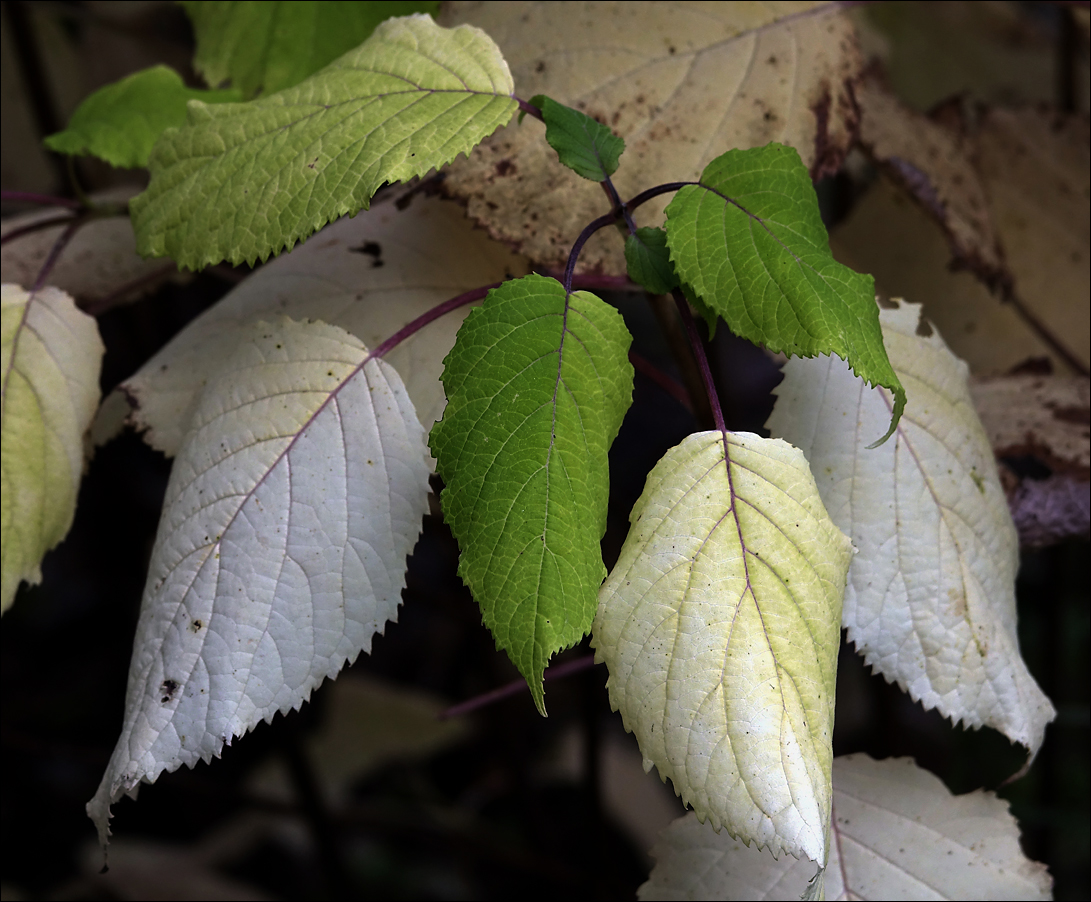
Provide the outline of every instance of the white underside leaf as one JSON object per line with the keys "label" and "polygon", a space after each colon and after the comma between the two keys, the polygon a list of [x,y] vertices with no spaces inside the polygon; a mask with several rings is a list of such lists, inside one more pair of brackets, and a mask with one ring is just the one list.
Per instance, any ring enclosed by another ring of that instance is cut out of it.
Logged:
{"label": "white underside leaf", "polygon": [[280,320],[251,327],[205,391],[174,465],[151,561],[131,663],[123,729],[101,785],[87,809],[106,842],[110,805],[143,781],[220,754],[223,747],[261,721],[300,706],[314,688],[371,645],[372,636],[396,616],[409,552],[418,538],[428,495],[425,435],[396,372],[381,360],[371,359],[363,344],[336,326]]}
{"label": "white underside leaf", "polygon": [[[1018,827],[1005,802],[986,790],[953,797],[940,780],[907,758],[877,761],[860,754],[838,757],[833,764],[833,835],[829,863],[823,875],[827,900],[894,899],[963,900],[1043,900],[1051,898],[1051,879],[1045,866],[1026,858],[1020,848]],[[657,861],[648,881],[637,891],[640,900],[800,900],[815,870],[811,862],[774,858],[700,824],[692,812],[665,828],[652,852]]]}
{"label": "white underside leaf", "polygon": [[852,546],[826,515],[803,454],[786,443],[750,435],[707,432],[691,435],[656,464],[631,515],[631,527],[617,564],[601,589],[594,631],[595,658],[608,664],[610,701],[639,741],[647,770],[654,764],[699,817],[746,841],[823,862],[827,856],[835,674],[839,640],[840,606]]}
{"label": "white underside leaf", "polygon": [[967,382],[968,370],[920,315],[920,306],[905,303],[881,313],[884,341],[891,361],[908,393],[908,407],[895,435],[883,446],[867,451],[866,446],[889,419],[891,400],[885,389],[869,389],[836,357],[789,359],[768,428],[802,449],[810,461],[820,493],[833,520],[849,535],[860,552],[851,563],[842,624],[869,665],[907,690],[916,701],[970,727],[992,726],[1036,753],[1055,711],[1026,668],[1019,653],[1014,584],[1018,563],[1018,541],[997,471],[990,442],[974,410]]}

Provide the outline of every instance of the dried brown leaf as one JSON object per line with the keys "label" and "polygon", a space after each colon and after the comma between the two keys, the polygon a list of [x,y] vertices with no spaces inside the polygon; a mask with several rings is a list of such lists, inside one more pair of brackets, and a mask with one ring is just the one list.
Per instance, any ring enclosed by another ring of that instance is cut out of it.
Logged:
{"label": "dried brown leaf", "polygon": [[[837,3],[659,3],[655,4],[531,2],[527,3],[453,3],[445,10],[443,24],[471,23],[483,28],[499,44],[513,72],[517,93],[525,99],[542,92],[607,124],[628,143],[614,181],[623,200],[659,183],[696,179],[708,161],[734,147],[748,148],[776,141],[795,146],[815,176],[836,171],[855,136],[857,114],[851,87],[863,67],[852,25]],[[456,161],[446,172],[445,190],[467,202],[470,216],[540,265],[561,266],[583,226],[609,209],[599,187],[575,176],[558,162],[538,123],[528,120],[497,132],[467,160]],[[581,270],[617,275],[626,273],[622,245],[612,234],[601,233],[591,240],[581,258]],[[656,222],[670,196],[649,203],[640,213],[641,222]]]}

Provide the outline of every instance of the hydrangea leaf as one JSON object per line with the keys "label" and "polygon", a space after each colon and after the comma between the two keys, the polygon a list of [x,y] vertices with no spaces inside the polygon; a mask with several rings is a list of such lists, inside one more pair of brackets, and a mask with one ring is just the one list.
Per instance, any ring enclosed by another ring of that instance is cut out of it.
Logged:
{"label": "hydrangea leaf", "polygon": [[348,2],[344,0],[311,0],[307,2],[276,2],[181,0],[192,23],[196,40],[194,67],[211,86],[230,82],[247,100],[260,93],[271,93],[293,86],[364,41],[382,21],[391,17],[422,13],[436,14],[440,4],[436,2],[400,2],[396,0],[379,0],[375,2]]}
{"label": "hydrangea leaf", "polygon": [[171,255],[182,266],[197,268],[223,260],[252,262],[291,247],[336,217],[366,209],[380,185],[422,175],[464,153],[510,118],[517,108],[510,73],[496,45],[481,31],[471,26],[441,29],[426,14],[384,21],[367,41],[295,87],[243,104],[206,105],[191,102],[185,127],[165,132],[150,156],[151,184],[131,205],[139,252],[151,256]]}
{"label": "hydrangea leaf", "polygon": [[619,158],[626,144],[606,126],[583,113],[559,103],[544,95],[535,95],[530,102],[541,110],[546,127],[546,141],[556,151],[561,162],[585,179],[602,182],[617,170]]}
{"label": "hydrangea leaf", "polygon": [[576,643],[588,632],[595,613],[597,591],[605,574],[599,545],[606,527],[609,475],[607,454],[631,400],[633,371],[627,357],[631,338],[618,311],[588,292],[567,293],[558,281],[530,274],[491,291],[482,306],[469,314],[444,365],[443,382],[449,405],[431,433],[431,447],[446,485],[442,497],[444,514],[461,548],[459,572],[481,607],[485,624],[525,677],[538,709],[544,713],[543,671],[552,653]]}
{"label": "hydrangea leaf", "polygon": [[[202,390],[237,341],[237,332],[256,319],[282,314],[299,320],[316,319],[343,328],[373,348],[440,303],[477,287],[527,273],[528,263],[472,226],[457,204],[419,195],[402,211],[393,197],[376,203],[368,212],[330,224],[314,239],[260,268],[182,330],[111,395],[103,409],[120,403],[125,418],[153,447],[172,457],[178,452]],[[469,306],[443,316],[390,350],[383,359],[397,370],[423,426],[427,429],[441,416],[446,401],[440,379],[443,359],[452,346]]]}
{"label": "hydrangea leaf", "polygon": [[842,597],[852,546],[826,514],[803,453],[782,441],[745,434],[707,432],[692,435],[667,453],[654,468],[630,516],[631,527],[617,564],[600,591],[593,641],[597,660],[608,663],[610,701],[639,741],[647,770],[654,764],[699,817],[743,840],[825,863],[828,851],[834,698]]}
{"label": "hydrangea leaf", "polygon": [[643,227],[627,237],[625,245],[625,256],[629,278],[653,294],[667,294],[680,284],[669,255],[665,230],[659,228]]}
{"label": "hydrangea leaf", "polygon": [[237,90],[200,90],[186,87],[179,75],[167,66],[158,65],[133,74],[93,92],[75,110],[66,129],[44,138],[45,145],[54,151],[71,155],[90,154],[116,167],[146,167],[155,142],[166,129],[184,125],[189,99],[214,104],[238,101],[242,98]]}
{"label": "hydrangea leaf", "polygon": [[428,496],[425,434],[395,371],[343,330],[320,322],[298,323],[281,317],[277,322],[254,324],[208,385],[173,467],[149,569],[130,669],[122,733],[88,812],[106,843],[110,805],[143,781],[220,754],[224,745],[275,714],[299,707],[317,685],[371,646],[372,637],[396,616],[408,556],[419,534]]}
{"label": "hydrangea leaf", "polygon": [[1016,618],[1015,578],[1019,563],[1018,542],[987,435],[975,413],[967,382],[968,366],[953,355],[914,305],[904,303],[880,314],[889,356],[909,392],[909,404],[892,440],[879,449],[865,450],[866,436],[888,418],[894,402],[884,389],[868,390],[837,357],[788,361],[767,428],[802,448],[811,462],[820,492],[833,520],[851,536],[859,551],[850,569],[842,623],[866,662],[926,706],[973,727],[989,725],[1036,753],[1055,711],[1030,674],[1019,653]]}
{"label": "hydrangea leaf", "polygon": [[[1020,847],[1018,826],[1004,801],[988,790],[953,796],[938,778],[906,758],[877,761],[864,754],[841,756],[833,762],[833,835],[829,864],[823,875],[828,900],[888,899],[1051,899],[1051,878],[1045,865],[1027,859]],[[795,900],[801,897],[815,868],[811,863],[786,857],[776,860],[724,834],[717,835],[691,813],[670,824],[651,853],[657,861],[648,881],[637,891],[640,900]]]}
{"label": "hydrangea leaf", "polygon": [[891,435],[905,405],[905,392],[887,358],[878,321],[873,280],[841,264],[832,257],[811,179],[795,149],[775,144],[763,148],[730,151],[713,160],[703,171],[699,184],[683,187],[667,207],[667,241],[679,276],[741,337],[787,355],[839,354],[870,384],[889,387],[896,399],[889,425],[879,442]]}
{"label": "hydrangea leaf", "polygon": [[104,348],[94,319],[77,309],[72,297],[53,287],[31,293],[16,285],[4,284],[0,296],[2,339],[0,343],[0,430],[3,452],[0,456],[0,543],[2,563],[0,582],[0,612],[9,609],[21,580],[36,584],[41,578],[40,563],[45,553],[63,539],[71,526],[84,464],[84,436],[98,406],[100,366]]}

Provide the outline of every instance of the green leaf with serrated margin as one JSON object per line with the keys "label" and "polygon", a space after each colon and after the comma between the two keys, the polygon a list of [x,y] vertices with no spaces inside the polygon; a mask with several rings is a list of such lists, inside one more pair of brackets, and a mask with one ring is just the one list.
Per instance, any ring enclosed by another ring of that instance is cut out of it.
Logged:
{"label": "green leaf with serrated margin", "polygon": [[443,381],[449,405],[431,433],[430,445],[445,483],[442,499],[444,514],[462,550],[459,572],[481,607],[485,623],[528,682],[537,707],[544,713],[543,670],[553,653],[576,643],[589,631],[595,613],[597,592],[605,574],[599,544],[605,529],[609,486],[608,452],[631,400],[633,372],[627,356],[631,338],[618,311],[587,291],[567,293],[558,281],[530,274],[491,291],[481,307],[468,316],[445,363]]}
{"label": "green leaf with serrated margin", "polygon": [[452,160],[509,120],[517,107],[511,76],[498,48],[486,34],[468,25],[445,30],[423,15],[385,21],[364,44],[297,86],[246,104],[209,105],[190,103],[186,126],[163,135],[151,155],[152,184],[130,204],[140,252],[149,256],[170,255],[182,266],[197,268],[220,261],[251,262],[294,245],[334,218],[366,209],[380,185],[421,175]]}
{"label": "green leaf with serrated margin", "polygon": [[644,227],[629,235],[625,244],[625,255],[629,278],[653,294],[667,294],[680,284],[670,259],[665,231],[659,228]]}
{"label": "green leaf with serrated margin", "polygon": [[[541,110],[545,122],[547,143],[557,152],[560,162],[584,178],[601,183],[617,170],[620,155],[625,149],[624,140],[611,132],[609,128],[581,112],[556,102],[544,95],[537,95],[529,102]],[[520,122],[525,114],[520,113]]]}
{"label": "green leaf with serrated margin", "polygon": [[438,11],[439,2],[347,2],[343,0],[312,0],[308,2],[216,2],[183,0],[182,4],[192,23],[196,40],[194,67],[212,86],[230,81],[248,100],[259,93],[272,93],[295,85],[365,40],[380,22],[393,16],[403,16],[418,12],[434,14]]}
{"label": "green leaf with serrated margin", "polygon": [[762,148],[729,151],[712,161],[703,171],[699,184],[684,186],[666,209],[668,244],[679,276],[742,337],[788,355],[811,356],[834,353],[848,361],[855,372],[871,384],[889,388],[896,399],[888,432],[876,444],[892,435],[905,405],[905,392],[886,355],[879,324],[872,277],[855,272],[832,258],[811,180],[796,150],[775,143]]}
{"label": "green leaf with serrated margin", "polygon": [[242,97],[236,90],[200,90],[186,87],[181,77],[167,66],[158,65],[131,75],[96,91],[86,98],[74,112],[66,129],[46,137],[43,142],[51,150],[70,155],[87,154],[98,157],[114,167],[146,167],[154,143],[166,129],[180,126],[185,122],[187,101],[198,100],[212,104],[238,101]]}

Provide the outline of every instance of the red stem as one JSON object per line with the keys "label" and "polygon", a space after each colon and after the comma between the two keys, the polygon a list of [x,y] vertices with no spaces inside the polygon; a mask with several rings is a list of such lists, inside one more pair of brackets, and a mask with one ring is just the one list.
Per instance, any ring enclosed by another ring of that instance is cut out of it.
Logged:
{"label": "red stem", "polygon": [[713,414],[715,424],[724,436],[726,441],[726,429],[718,397],[702,341],[699,334],[687,301],[679,289],[673,289],[672,294],[680,314],[696,360],[698,365]]}
{"label": "red stem", "polygon": [[58,206],[77,211],[84,210],[84,205],[80,202],[75,200],[31,192],[3,190],[0,194],[0,200],[15,203],[28,203],[46,206]]}
{"label": "red stem", "polygon": [[[505,685],[462,702],[439,713],[437,719],[444,720],[464,715],[501,700],[530,690],[526,680],[519,678]],[[594,655],[589,654],[571,661],[548,668],[543,675],[544,680],[563,678],[590,668],[595,664]]]}

